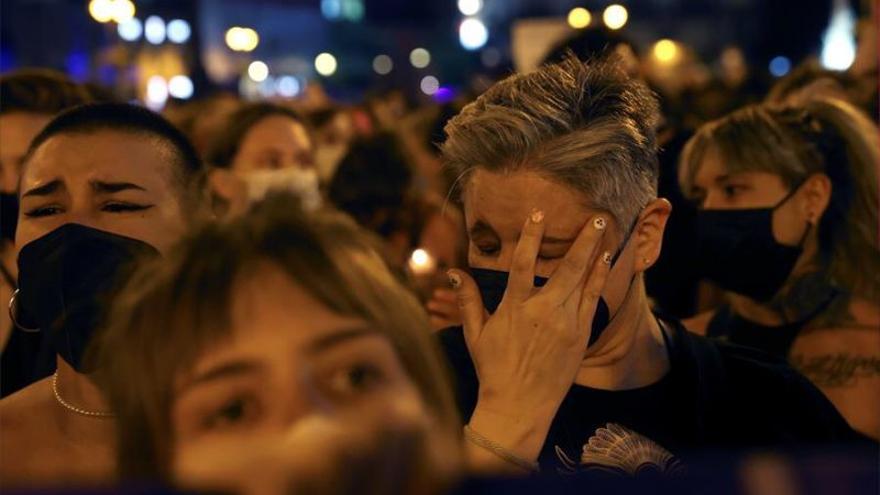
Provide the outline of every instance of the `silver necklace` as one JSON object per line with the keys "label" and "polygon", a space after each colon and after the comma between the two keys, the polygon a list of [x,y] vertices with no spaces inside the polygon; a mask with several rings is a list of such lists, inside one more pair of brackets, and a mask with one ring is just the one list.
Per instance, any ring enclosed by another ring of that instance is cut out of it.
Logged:
{"label": "silver necklace", "polygon": [[63,407],[75,413],[89,417],[104,418],[110,418],[115,416],[115,414],[111,412],[99,411],[91,411],[79,408],[70,404],[63,399],[59,393],[57,384],[58,372],[56,371],[53,376],[52,381],[52,387],[54,395],[58,403]]}

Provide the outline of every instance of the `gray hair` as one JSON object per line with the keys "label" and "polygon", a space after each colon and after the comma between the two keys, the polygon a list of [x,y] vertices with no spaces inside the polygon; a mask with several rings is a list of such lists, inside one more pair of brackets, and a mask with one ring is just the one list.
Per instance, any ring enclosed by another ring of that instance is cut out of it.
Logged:
{"label": "gray hair", "polygon": [[612,214],[621,232],[633,225],[642,209],[657,195],[658,162],[655,128],[659,119],[659,107],[656,96],[641,82],[627,76],[617,60],[613,58],[585,63],[569,53],[561,63],[545,66],[535,72],[511,76],[493,86],[451,120],[444,129],[447,137],[441,148],[446,165],[465,188],[468,176],[477,168],[495,172],[529,170],[581,193],[586,206]]}

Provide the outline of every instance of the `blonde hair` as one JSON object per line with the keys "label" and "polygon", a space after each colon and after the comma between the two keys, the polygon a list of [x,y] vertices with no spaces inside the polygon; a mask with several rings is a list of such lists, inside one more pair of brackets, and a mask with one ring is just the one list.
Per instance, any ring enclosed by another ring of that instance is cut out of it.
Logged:
{"label": "blonde hair", "polygon": [[[875,301],[880,299],[880,244],[878,240],[878,171],[880,167],[880,142],[877,128],[866,115],[847,102],[831,98],[816,98],[797,105],[775,106],[766,104],[746,107],[702,127],[684,147],[679,168],[679,181],[684,193],[689,194],[706,153],[711,149],[719,153],[727,172],[762,171],[780,176],[790,189],[796,187],[813,174],[821,173],[828,176],[832,184],[831,200],[818,224],[818,262],[821,277],[811,274],[812,284],[821,281],[848,296]],[[823,322],[837,322],[848,317],[848,297],[826,312]],[[789,300],[796,294],[792,291]]]}
{"label": "blonde hair", "polygon": [[275,195],[256,205],[248,214],[228,224],[208,224],[167,256],[141,269],[114,301],[107,330],[99,336],[91,353],[99,371],[97,378],[118,417],[117,428],[119,472],[124,479],[169,480],[174,443],[170,418],[174,379],[187,370],[204,350],[232,335],[229,312],[235,282],[257,264],[270,263],[332,310],[340,314],[364,318],[388,338],[432,414],[451,435],[460,436],[460,426],[445,365],[433,341],[425,313],[416,298],[399,284],[375,250],[375,244],[349,219],[338,212],[322,211],[305,215],[295,208],[296,198]]}

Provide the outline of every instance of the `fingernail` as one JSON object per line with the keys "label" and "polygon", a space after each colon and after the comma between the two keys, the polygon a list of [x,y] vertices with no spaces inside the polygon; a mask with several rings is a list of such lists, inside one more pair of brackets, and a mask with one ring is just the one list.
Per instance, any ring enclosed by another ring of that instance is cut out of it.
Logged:
{"label": "fingernail", "polygon": [[593,224],[595,229],[599,230],[603,230],[607,227],[607,222],[604,217],[595,217]]}
{"label": "fingernail", "polygon": [[602,258],[603,262],[607,264],[610,264],[612,260],[612,256],[610,252],[607,251],[603,253]]}
{"label": "fingernail", "polygon": [[449,281],[453,288],[457,289],[461,286],[462,282],[461,276],[454,272],[448,272],[447,274]]}
{"label": "fingernail", "polygon": [[544,218],[544,214],[542,211],[535,209],[531,214],[530,218],[533,223],[541,223]]}

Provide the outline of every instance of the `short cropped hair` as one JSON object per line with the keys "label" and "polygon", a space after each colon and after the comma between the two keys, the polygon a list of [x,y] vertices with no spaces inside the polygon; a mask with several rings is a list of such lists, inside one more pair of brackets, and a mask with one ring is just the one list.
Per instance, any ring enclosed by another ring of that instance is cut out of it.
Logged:
{"label": "short cropped hair", "polygon": [[561,62],[545,66],[534,72],[514,75],[494,85],[449,122],[444,129],[448,137],[442,146],[442,154],[446,165],[466,189],[468,175],[477,169],[499,172],[522,170],[532,171],[580,193],[586,206],[608,212],[613,216],[622,232],[633,225],[641,211],[657,194],[658,167],[656,129],[659,118],[659,106],[656,96],[640,81],[627,76],[618,60],[614,57],[583,63],[570,52]]}
{"label": "short cropped hair", "polygon": [[0,114],[8,114],[19,112],[53,115],[71,107],[91,102],[92,98],[86,88],[74,82],[63,73],[48,69],[21,69],[0,76]]}
{"label": "short cropped hair", "polygon": [[213,167],[226,169],[230,168],[240,148],[242,142],[251,128],[266,118],[274,116],[282,116],[305,125],[305,121],[300,114],[290,108],[276,104],[263,102],[244,105],[228,116],[227,123],[213,139],[209,146],[206,158],[209,165]]}
{"label": "short cropped hair", "polygon": [[162,116],[143,107],[125,103],[96,103],[75,107],[62,113],[55,118],[33,139],[25,158],[25,164],[39,147],[53,136],[64,134],[87,134],[99,131],[115,131],[147,136],[155,138],[167,145],[174,158],[172,165],[173,177],[190,200],[195,197],[204,174],[202,163],[197,153],[185,136]]}

